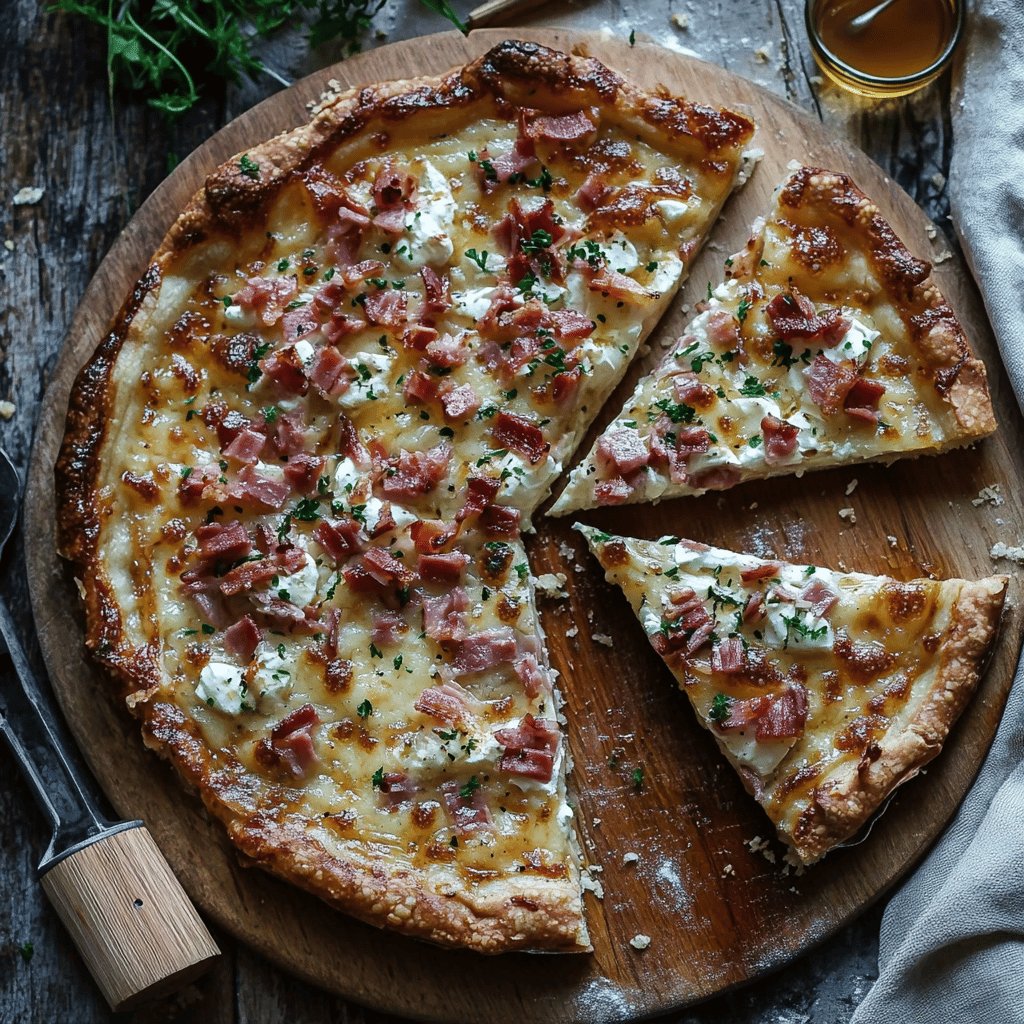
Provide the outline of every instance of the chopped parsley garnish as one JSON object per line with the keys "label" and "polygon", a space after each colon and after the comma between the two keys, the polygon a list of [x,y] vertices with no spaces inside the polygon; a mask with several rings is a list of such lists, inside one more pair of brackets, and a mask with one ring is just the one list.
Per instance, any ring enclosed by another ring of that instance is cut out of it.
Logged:
{"label": "chopped parsley garnish", "polygon": [[364,699],[357,708],[357,713],[359,717],[365,719],[371,715],[373,711],[372,703],[368,699]]}
{"label": "chopped parsley garnish", "polygon": [[551,174],[546,167],[542,166],[541,172],[539,176],[535,178],[526,180],[525,183],[530,187],[542,189],[545,193],[550,191],[553,181]]}
{"label": "chopped parsley garnish", "polygon": [[487,267],[486,265],[489,254],[486,250],[480,252],[475,248],[470,248],[465,251],[465,257],[478,266],[481,271],[487,272]]}
{"label": "chopped parsley garnish", "polygon": [[755,434],[750,437],[747,442],[749,447],[755,449],[761,446],[762,442],[762,438],[759,434]]}
{"label": "chopped parsley garnish", "polygon": [[653,260],[647,263],[646,268],[648,273],[653,273],[657,268],[657,261]]}
{"label": "chopped parsley garnish", "polygon": [[202,633],[206,635],[210,635],[215,634],[216,630],[214,626],[206,623],[203,623],[201,627]]}
{"label": "chopped parsley garnish", "polygon": [[23,961],[28,964],[32,959],[34,955],[34,946],[32,942],[28,941],[21,944],[18,948]]}
{"label": "chopped parsley garnish", "polygon": [[459,790],[460,797],[466,800],[471,799],[474,793],[481,785],[476,776],[474,774]]}
{"label": "chopped parsley garnish", "polygon": [[634,788],[638,792],[643,788],[645,777],[645,775],[643,767],[637,767],[632,773],[632,780]]}
{"label": "chopped parsley garnish", "polygon": [[383,785],[384,779],[384,770],[382,765],[373,774],[371,779],[373,788],[377,789]]}
{"label": "chopped parsley garnish", "polygon": [[549,247],[553,240],[552,236],[548,231],[541,229],[537,229],[532,232],[531,238],[521,240],[520,245],[523,251],[530,254],[536,254]]}
{"label": "chopped parsley garnish", "polygon": [[798,361],[793,356],[793,347],[780,339],[773,341],[773,350],[774,356],[772,365],[788,368]]}
{"label": "chopped parsley garnish", "polygon": [[274,423],[278,417],[279,413],[279,407],[272,405],[262,408],[262,413],[265,423],[270,424]]}
{"label": "chopped parsley garnish", "polygon": [[238,165],[240,170],[243,175],[253,180],[259,180],[260,176],[260,169],[259,164],[252,160],[248,154],[243,154],[240,159]]}
{"label": "chopped parsley garnish", "polygon": [[486,159],[479,160],[479,165],[483,173],[486,180],[491,181],[497,181],[498,179],[497,173],[490,160]]}
{"label": "chopped parsley garnish", "polygon": [[673,423],[691,423],[695,415],[695,409],[684,403],[673,403],[669,398],[659,400],[654,403],[655,407],[659,409],[665,413]]}
{"label": "chopped parsley garnish", "polygon": [[371,658],[383,659],[383,654],[376,646],[372,641],[369,646]]}
{"label": "chopped parsley garnish", "polygon": [[292,517],[297,520],[304,522],[312,522],[320,519],[320,499],[309,497],[300,500],[294,507],[291,512]]}
{"label": "chopped parsley garnish", "polygon": [[764,386],[758,378],[748,374],[745,378],[744,383],[739,389],[739,393],[746,397],[762,397],[766,395],[766,391]]}
{"label": "chopped parsley garnish", "polygon": [[738,305],[736,315],[736,319],[742,324],[745,320],[752,304],[748,299],[743,298]]}
{"label": "chopped parsley garnish", "polygon": [[517,573],[521,581],[525,581],[528,575],[528,566],[526,562],[522,562],[517,564],[513,567]]}
{"label": "chopped parsley garnish", "polygon": [[403,661],[403,654],[399,654],[394,658],[393,663],[394,669],[397,670],[401,668]]}
{"label": "chopped parsley garnish", "polygon": [[715,694],[707,716],[714,722],[720,722],[724,721],[729,717],[730,713],[731,698],[720,692]]}

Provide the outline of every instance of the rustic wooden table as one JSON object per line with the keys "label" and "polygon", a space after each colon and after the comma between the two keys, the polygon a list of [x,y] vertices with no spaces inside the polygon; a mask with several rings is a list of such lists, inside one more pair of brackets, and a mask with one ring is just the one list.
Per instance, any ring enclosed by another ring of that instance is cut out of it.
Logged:
{"label": "rustic wooden table", "polygon": [[[105,252],[138,206],[175,161],[236,115],[280,86],[270,78],[225,89],[210,88],[201,106],[173,126],[142,103],[117,95],[112,110],[106,87],[103,33],[30,0],[6,0],[0,29],[0,403],[0,424],[0,440],[22,472],[27,465],[39,403],[77,302]],[[571,4],[553,0],[528,23],[603,28],[626,37],[631,30],[721,64],[810,110],[874,157],[950,236],[945,182],[950,146],[948,76],[917,97],[878,105],[857,102],[819,81],[808,47],[803,22],[803,0],[596,0]],[[46,843],[42,822],[8,755],[0,754],[0,1023],[38,1021],[88,1024],[113,1019],[35,882],[35,866]],[[672,1020],[678,1024],[796,1024],[846,1021],[874,978],[880,908],[876,908],[815,951],[778,974]],[[180,995],[123,1018],[154,1023],[201,1019],[222,1024],[257,1022],[384,1024],[393,1019],[346,1003],[294,980],[222,934],[223,962],[208,978]],[[265,60],[291,80],[340,58],[340,51],[327,45],[311,55],[298,27],[267,46]],[[400,39],[448,27],[411,0],[388,0],[366,42]],[[37,666],[21,551],[16,540],[2,568],[0,586],[18,620]],[[46,188],[37,204],[13,205],[13,195],[25,185]]]}

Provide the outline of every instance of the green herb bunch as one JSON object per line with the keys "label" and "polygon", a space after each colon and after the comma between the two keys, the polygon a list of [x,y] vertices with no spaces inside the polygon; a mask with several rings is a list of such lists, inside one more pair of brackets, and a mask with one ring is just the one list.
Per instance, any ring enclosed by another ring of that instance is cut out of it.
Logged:
{"label": "green herb bunch", "polygon": [[[253,50],[256,44],[313,11],[308,37],[312,47],[336,39],[342,40],[347,54],[357,52],[363,35],[387,0],[119,0],[57,0],[54,9],[83,17],[106,30],[108,79],[112,93],[116,86],[143,94],[150,106],[175,117],[198,103],[203,75],[237,82],[242,74],[253,77],[264,72],[287,84],[264,64]],[[420,0],[427,7],[466,31],[448,0]]]}

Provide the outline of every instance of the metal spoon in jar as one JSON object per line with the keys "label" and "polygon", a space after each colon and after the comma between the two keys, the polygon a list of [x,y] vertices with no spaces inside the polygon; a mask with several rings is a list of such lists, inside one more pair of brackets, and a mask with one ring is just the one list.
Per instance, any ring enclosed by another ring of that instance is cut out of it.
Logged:
{"label": "metal spoon in jar", "polygon": [[857,35],[864,31],[875,18],[898,0],[882,0],[882,2],[873,7],[850,20],[845,27],[845,31],[851,35]]}

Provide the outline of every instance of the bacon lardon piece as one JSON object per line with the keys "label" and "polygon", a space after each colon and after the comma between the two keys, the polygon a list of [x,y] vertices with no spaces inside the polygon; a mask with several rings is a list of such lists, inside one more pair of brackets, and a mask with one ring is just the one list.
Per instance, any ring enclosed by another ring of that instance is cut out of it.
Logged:
{"label": "bacon lardon piece", "polygon": [[524,653],[513,662],[513,668],[523,685],[526,695],[532,699],[538,696],[542,692],[550,692],[551,686],[550,680],[540,665],[534,653]]}
{"label": "bacon lardon piece", "polygon": [[325,397],[337,396],[348,390],[352,376],[349,362],[333,346],[329,345],[318,349],[307,370],[308,377],[312,385]]}
{"label": "bacon lardon piece", "polygon": [[545,441],[541,429],[530,421],[520,416],[502,411],[498,413],[491,434],[498,447],[510,449],[524,456],[533,466],[544,459],[550,449],[550,443]]}
{"label": "bacon lardon piece", "polygon": [[773,698],[768,708],[758,719],[756,738],[760,741],[800,737],[804,731],[807,715],[807,692],[804,686],[798,683],[791,683],[785,692]]}
{"label": "bacon lardon piece", "polygon": [[619,300],[635,303],[645,302],[652,298],[652,294],[643,285],[626,275],[614,270],[604,267],[595,274],[588,284],[588,289]]}
{"label": "bacon lardon piece", "polygon": [[696,373],[692,371],[685,371],[673,375],[672,384],[674,395],[677,401],[696,409],[709,407],[714,401],[716,397],[715,391],[707,383],[700,381]]}
{"label": "bacon lardon piece", "polygon": [[[490,831],[494,826],[481,786],[462,785],[458,780],[450,779],[441,784],[440,788],[445,808],[452,823],[459,835],[470,835],[483,831]],[[469,792],[470,796],[463,796],[462,792]]]}
{"label": "bacon lardon piece", "polygon": [[298,292],[295,277],[271,279],[255,276],[249,278],[246,283],[233,297],[233,302],[246,310],[254,312],[264,326],[270,327],[277,323],[287,305]]}
{"label": "bacon lardon piece", "polygon": [[312,729],[320,723],[319,715],[311,704],[305,704],[288,715],[271,730],[271,746],[295,777],[302,778],[319,762],[312,737]]}
{"label": "bacon lardon piece", "polygon": [[811,398],[827,416],[835,415],[842,410],[846,399],[858,378],[856,366],[853,360],[844,360],[839,363],[835,363],[820,352],[803,372]]}
{"label": "bacon lardon piece", "polygon": [[224,455],[228,458],[243,463],[256,463],[259,459],[267,440],[266,435],[247,427],[237,433],[234,439],[224,449]]}
{"label": "bacon lardon piece", "polygon": [[245,615],[226,630],[223,638],[225,650],[247,664],[254,658],[256,650],[263,638],[263,632],[249,615]]}
{"label": "bacon lardon piece", "polygon": [[357,428],[347,416],[338,415],[338,449],[339,453],[351,459],[359,468],[367,468],[370,463],[370,455],[367,449],[360,439]]}
{"label": "bacon lardon piece", "polygon": [[323,166],[318,164],[308,168],[301,175],[302,182],[317,212],[323,217],[330,217],[337,213],[343,202],[345,191],[343,183]]}
{"label": "bacon lardon piece", "polygon": [[247,465],[242,468],[235,483],[231,487],[229,493],[234,500],[242,504],[253,505],[261,509],[277,511],[282,507],[290,492],[290,487],[288,483],[271,479],[258,473],[253,466]]}
{"label": "bacon lardon piece", "polygon": [[466,567],[470,560],[469,556],[462,552],[449,552],[434,554],[421,554],[417,566],[420,577],[426,582],[449,583],[457,583],[461,581]]}
{"label": "bacon lardon piece", "polygon": [[415,574],[403,561],[396,558],[385,548],[373,547],[364,553],[362,561],[363,567],[373,578],[383,585],[396,585],[407,586],[415,580]]}
{"label": "bacon lardon piece", "polygon": [[561,310],[548,310],[547,319],[558,338],[565,340],[581,340],[592,334],[595,329],[595,323],[590,318],[575,310],[565,309]]}
{"label": "bacon lardon piece", "polygon": [[204,424],[216,430],[219,442],[222,448],[229,444],[241,430],[252,425],[252,421],[239,411],[230,409],[222,402],[210,402],[201,409],[201,416]]}
{"label": "bacon lardon piece", "polygon": [[497,742],[505,748],[497,764],[498,770],[511,774],[546,782],[552,779],[555,755],[561,739],[555,722],[543,719],[536,719],[528,712],[517,727],[497,730],[494,735]]}
{"label": "bacon lardon piece", "polygon": [[879,420],[878,402],[886,390],[885,385],[859,376],[844,398],[843,408],[847,415],[876,425]]}
{"label": "bacon lardon piece", "polygon": [[378,260],[363,260],[343,270],[341,276],[343,284],[348,288],[354,288],[369,278],[379,278],[383,276],[385,269],[385,264]]}
{"label": "bacon lardon piece", "polygon": [[771,695],[766,694],[744,699],[730,698],[728,707],[729,713],[728,717],[716,723],[716,727],[722,731],[735,731],[747,728],[751,723],[756,723],[760,716],[766,712],[772,700]]}
{"label": "bacon lardon piece", "polygon": [[469,607],[468,594],[462,586],[455,586],[446,593],[435,597],[427,596],[423,597],[424,633],[438,644],[457,644],[463,641],[467,635],[464,613]]}
{"label": "bacon lardon piece", "polygon": [[226,523],[214,522],[197,527],[198,555],[206,561],[234,561],[248,556],[252,551],[252,541],[243,523],[236,520]]}
{"label": "bacon lardon piece", "polygon": [[518,510],[510,507],[498,505],[490,505],[480,513],[480,526],[486,536],[491,537],[518,537],[521,514]]}
{"label": "bacon lardon piece", "polygon": [[374,612],[372,623],[371,641],[380,649],[394,644],[399,639],[400,635],[408,631],[408,623],[400,612],[390,609]]}
{"label": "bacon lardon piece", "polygon": [[474,414],[481,406],[481,400],[471,384],[467,383],[453,388],[442,395],[441,400],[444,415],[446,422],[457,422],[465,420]]}
{"label": "bacon lardon piece", "polygon": [[401,291],[379,289],[366,294],[364,307],[368,321],[373,324],[396,330],[402,327],[406,323],[408,298],[405,292]]}
{"label": "bacon lardon piece", "polygon": [[383,501],[377,515],[377,519],[375,524],[369,532],[371,538],[376,538],[394,530],[396,526],[396,521],[394,517],[391,503],[387,501]]}
{"label": "bacon lardon piece", "polygon": [[361,319],[351,316],[337,309],[331,314],[330,319],[322,325],[321,330],[326,341],[331,345],[336,345],[345,337],[357,332],[366,325]]}
{"label": "bacon lardon piece", "polygon": [[290,345],[273,353],[261,361],[259,365],[264,374],[272,380],[282,391],[296,395],[305,395],[308,390],[308,381],[306,377],[304,364],[294,345]]}
{"label": "bacon lardon piece", "polygon": [[439,275],[432,267],[425,266],[419,271],[424,287],[424,311],[429,313],[438,314],[446,312],[452,305],[449,289],[449,279],[447,274]]}
{"label": "bacon lardon piece", "polygon": [[455,537],[455,531],[440,520],[418,520],[410,526],[410,535],[413,541],[416,551],[422,554],[440,551]]}
{"label": "bacon lardon piece", "polygon": [[652,635],[649,640],[661,655],[682,650],[688,655],[694,654],[709,638],[714,629],[714,619],[710,616],[701,600],[691,588],[682,588],[670,594],[670,607],[663,612],[664,629]]}
{"label": "bacon lardon piece", "polygon": [[747,623],[753,622],[763,617],[766,611],[764,603],[764,595],[762,591],[758,590],[752,593],[746,603],[743,610],[743,621]]}
{"label": "bacon lardon piece", "polygon": [[234,596],[270,582],[276,576],[288,575],[298,571],[305,563],[304,553],[299,548],[286,548],[270,557],[242,563],[219,578],[219,590],[227,597]]}
{"label": "bacon lardon piece", "polygon": [[596,135],[597,127],[594,114],[584,109],[573,113],[562,115],[542,115],[529,122],[526,126],[525,133],[528,138],[558,143],[588,142]]}
{"label": "bacon lardon piece", "polygon": [[309,305],[305,305],[297,309],[286,311],[281,318],[282,329],[286,343],[293,343],[314,333],[320,329],[320,323],[319,318],[315,310]]}
{"label": "bacon lardon piece", "polygon": [[[510,151],[489,161],[497,183],[506,183],[515,175],[523,174],[536,159],[534,144],[532,139],[520,135]],[[478,164],[480,171],[484,178],[485,190],[490,191],[496,183],[488,177],[484,168]]]}
{"label": "bacon lardon piece", "polygon": [[594,490],[596,502],[600,506],[611,506],[625,503],[634,492],[635,488],[622,477],[614,477],[610,479],[602,481],[596,484]]}
{"label": "bacon lardon piece", "polygon": [[378,800],[379,805],[388,809],[395,809],[414,800],[421,788],[416,782],[403,772],[390,772],[384,773],[377,788]]}
{"label": "bacon lardon piece", "polygon": [[[555,403],[560,405],[571,399],[578,389],[583,375],[581,367],[577,366],[570,371],[562,372],[552,376],[544,387],[544,394],[549,397]],[[535,393],[540,397],[540,389],[536,389]]]}
{"label": "bacon lardon piece", "polygon": [[832,308],[826,310],[821,314],[816,313],[813,303],[794,287],[791,292],[777,294],[764,309],[776,334],[783,340],[821,341],[829,345],[834,344],[849,330],[850,322],[844,318],[838,309]]}
{"label": "bacon lardon piece", "polygon": [[577,199],[582,210],[586,212],[591,212],[598,208],[609,191],[608,185],[600,174],[590,173],[577,192]]}
{"label": "bacon lardon piece", "polygon": [[745,653],[742,640],[736,636],[725,638],[713,646],[711,654],[711,666],[713,670],[725,674],[736,674],[742,672],[746,663]]}
{"label": "bacon lardon piece", "polygon": [[437,398],[439,387],[439,379],[420,370],[414,370],[407,376],[403,386],[403,396],[407,402],[413,402],[426,403]]}
{"label": "bacon lardon piece", "polygon": [[306,495],[311,494],[317,487],[320,476],[326,463],[326,459],[321,456],[316,456],[305,453],[298,453],[292,457],[283,470],[285,478],[295,492]]}
{"label": "bacon lardon piece", "polygon": [[405,328],[402,338],[402,343],[405,348],[417,351],[424,351],[428,345],[438,337],[438,331],[432,326],[421,323],[414,323]]}
{"label": "bacon lardon piece", "polygon": [[689,482],[694,488],[709,490],[727,490],[739,482],[740,474],[738,467],[731,465],[721,465],[708,468],[690,477]]}
{"label": "bacon lardon piece", "polygon": [[462,334],[455,336],[446,333],[428,342],[424,350],[426,357],[430,363],[438,367],[450,369],[463,365],[468,357],[468,352],[464,343],[464,338]]}
{"label": "bacon lardon piece", "polygon": [[739,341],[739,322],[730,314],[722,310],[714,310],[708,314],[705,323],[705,329],[709,342],[720,348],[731,349],[735,347]]}
{"label": "bacon lardon piece", "polygon": [[472,722],[475,712],[481,710],[483,705],[459,684],[449,681],[425,689],[415,701],[414,709],[452,728],[460,727],[465,728]]}
{"label": "bacon lardon piece", "polygon": [[431,492],[446,475],[451,457],[451,448],[446,442],[426,452],[409,452],[402,449],[397,457],[387,461],[388,469],[380,483],[381,490],[390,500],[414,500]]}
{"label": "bacon lardon piece", "polygon": [[597,449],[598,462],[606,471],[610,470],[616,475],[628,474],[647,465],[650,458],[650,451],[644,439],[636,428],[622,427],[607,432],[599,439]]}
{"label": "bacon lardon piece", "polygon": [[771,463],[789,458],[797,449],[798,444],[799,428],[795,425],[771,415],[767,415],[762,418],[760,426],[763,436],[766,462]]}
{"label": "bacon lardon piece", "polygon": [[286,413],[279,413],[272,424],[265,424],[263,429],[269,432],[272,446],[280,456],[292,456],[304,450],[307,442],[306,429],[302,409],[296,409]]}
{"label": "bacon lardon piece", "polygon": [[207,495],[209,489],[216,488],[220,475],[219,467],[215,464],[211,464],[202,467],[198,467],[179,481],[177,489],[178,498],[184,505],[192,505],[197,503]]}
{"label": "bacon lardon piece", "polygon": [[[492,233],[505,254],[512,258],[524,257],[523,242],[531,246],[536,246],[535,236],[540,232],[549,237],[552,245],[556,244],[566,236],[567,230],[555,217],[554,203],[549,199],[544,200],[539,206],[525,209],[516,197],[509,203],[509,212],[494,228]],[[552,262],[552,269],[559,269],[554,266],[555,253],[547,253]],[[512,273],[513,283],[518,278]],[[531,261],[526,260],[526,266]]]}
{"label": "bacon lardon piece", "polygon": [[808,602],[811,606],[810,610],[815,617],[820,619],[825,618],[838,602],[839,598],[837,594],[826,585],[823,581],[815,579],[810,582],[799,595],[799,600]]}
{"label": "bacon lardon piece", "polygon": [[766,562],[761,564],[747,569],[741,570],[740,577],[743,583],[747,584],[758,581],[771,578],[778,577],[781,571],[781,564],[776,562]]}
{"label": "bacon lardon piece", "polygon": [[361,525],[351,517],[344,516],[337,518],[322,518],[313,531],[313,538],[338,565],[361,547],[358,538]]}
{"label": "bacon lardon piece", "polygon": [[456,675],[471,674],[489,669],[501,664],[512,662],[517,653],[517,644],[515,632],[508,626],[499,626],[468,636],[457,644],[451,666]]}
{"label": "bacon lardon piece", "polygon": [[418,178],[407,171],[400,170],[390,157],[383,161],[376,174],[372,187],[372,193],[378,211],[410,203],[418,184]]}

